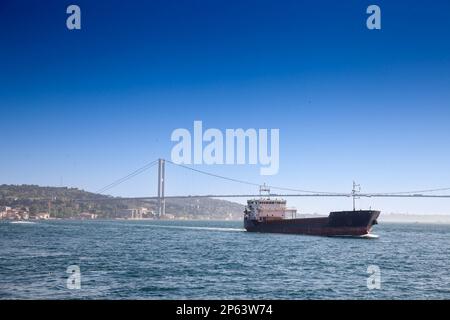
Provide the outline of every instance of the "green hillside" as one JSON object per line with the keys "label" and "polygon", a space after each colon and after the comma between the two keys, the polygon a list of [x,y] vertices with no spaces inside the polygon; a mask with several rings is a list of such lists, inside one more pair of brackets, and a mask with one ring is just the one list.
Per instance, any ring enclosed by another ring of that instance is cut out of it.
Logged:
{"label": "green hillside", "polygon": [[[43,187],[35,185],[0,185],[0,206],[8,206],[14,208],[28,208],[31,215],[41,212],[46,212],[50,211],[52,217],[65,218],[75,217],[83,212],[87,212],[97,214],[99,218],[112,218],[123,217],[123,212],[129,209],[139,208],[143,207],[155,212],[157,211],[157,204],[156,200],[143,201],[133,200],[114,200],[114,198],[81,190],[76,188],[58,187]],[[238,219],[242,217],[243,205],[229,201],[207,198],[194,198],[190,199],[170,199],[166,200],[166,213],[176,217],[193,218],[207,218],[218,219],[231,218]],[[91,199],[102,199],[102,201],[88,201]]]}

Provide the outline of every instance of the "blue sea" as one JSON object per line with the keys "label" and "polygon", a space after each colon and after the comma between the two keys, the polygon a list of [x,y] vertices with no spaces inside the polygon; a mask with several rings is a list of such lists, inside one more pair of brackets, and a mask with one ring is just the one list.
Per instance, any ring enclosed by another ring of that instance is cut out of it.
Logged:
{"label": "blue sea", "polygon": [[[39,221],[32,223],[20,223],[0,222],[0,299],[450,299],[450,225],[412,224],[395,224],[381,223],[373,231],[379,239],[335,238],[295,235],[246,233],[242,228],[242,222],[231,221]],[[77,265],[80,269],[80,289],[69,289],[67,284],[69,265]],[[367,285],[368,269],[370,265],[379,267],[379,289],[369,289]]]}

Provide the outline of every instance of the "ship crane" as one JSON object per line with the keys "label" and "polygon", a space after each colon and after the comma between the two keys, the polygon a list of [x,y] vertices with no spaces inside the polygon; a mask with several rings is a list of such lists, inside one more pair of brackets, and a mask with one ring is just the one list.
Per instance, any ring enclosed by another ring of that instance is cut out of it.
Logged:
{"label": "ship crane", "polygon": [[356,199],[360,199],[359,194],[361,192],[361,188],[360,184],[356,184],[356,183],[357,182],[353,181],[352,195],[353,201],[353,211],[356,211]]}
{"label": "ship crane", "polygon": [[268,197],[270,196],[270,187],[265,184],[267,183],[262,184],[264,185],[260,185],[259,190],[260,197],[262,197],[264,192],[266,192]]}

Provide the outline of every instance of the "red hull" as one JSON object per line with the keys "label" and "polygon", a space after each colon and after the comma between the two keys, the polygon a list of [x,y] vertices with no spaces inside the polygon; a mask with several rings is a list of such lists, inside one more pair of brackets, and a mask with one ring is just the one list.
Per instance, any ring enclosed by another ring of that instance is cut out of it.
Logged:
{"label": "red hull", "polygon": [[292,234],[318,235],[320,236],[360,236],[367,235],[371,230],[373,225],[377,223],[376,220],[380,213],[379,211],[367,210],[360,210],[358,211],[352,211],[332,212],[328,217],[318,218],[285,219],[275,220],[254,220],[244,219],[244,226],[248,232],[254,232],[281,233]]}

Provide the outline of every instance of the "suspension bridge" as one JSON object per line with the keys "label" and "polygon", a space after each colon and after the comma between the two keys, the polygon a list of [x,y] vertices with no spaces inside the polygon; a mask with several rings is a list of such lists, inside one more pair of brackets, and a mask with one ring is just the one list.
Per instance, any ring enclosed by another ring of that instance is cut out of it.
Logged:
{"label": "suspension bridge", "polygon": [[[165,159],[157,159],[96,191],[97,194],[102,194],[142,173],[155,166],[158,166],[157,185],[157,195],[145,197],[115,197],[102,195],[102,197],[85,199],[77,199],[77,201],[89,202],[94,201],[108,201],[115,200],[119,201],[128,200],[139,200],[143,201],[150,200],[156,200],[158,205],[158,212],[159,216],[165,216],[165,200],[170,199],[203,198],[245,198],[260,197],[262,193],[254,194],[207,194],[185,195],[165,195],[165,189],[166,185],[165,181],[166,163],[207,176],[240,184],[249,185],[255,187],[261,187],[261,183],[254,182],[237,179],[216,174],[173,162]],[[332,192],[308,190],[269,185],[264,185],[265,190],[276,190],[280,193],[273,193],[269,191],[265,196],[276,197],[344,197],[353,198],[353,203],[355,203],[355,199],[364,197],[369,198],[450,198],[450,194],[441,193],[445,191],[450,191],[450,187],[446,188],[440,188],[411,191],[405,191],[382,193],[361,193],[360,186],[353,182],[353,188],[351,192]],[[442,192],[437,195],[436,192]]]}

